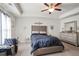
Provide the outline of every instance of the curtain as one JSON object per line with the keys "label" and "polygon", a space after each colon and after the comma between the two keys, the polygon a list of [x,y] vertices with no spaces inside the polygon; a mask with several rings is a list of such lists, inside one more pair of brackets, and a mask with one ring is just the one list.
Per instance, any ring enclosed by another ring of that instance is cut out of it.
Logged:
{"label": "curtain", "polygon": [[3,13],[2,14],[2,44],[4,44],[5,39],[10,38],[11,38],[11,18],[9,17]]}

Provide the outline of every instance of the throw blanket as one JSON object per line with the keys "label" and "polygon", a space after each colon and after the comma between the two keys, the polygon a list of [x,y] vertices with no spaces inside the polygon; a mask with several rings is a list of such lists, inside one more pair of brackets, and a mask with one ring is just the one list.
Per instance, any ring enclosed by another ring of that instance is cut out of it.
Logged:
{"label": "throw blanket", "polygon": [[32,34],[31,39],[31,41],[32,45],[31,43],[32,49],[31,53],[32,53],[36,50],[40,48],[53,46],[62,46],[64,48],[63,44],[61,42],[57,37],[45,35],[37,34]]}

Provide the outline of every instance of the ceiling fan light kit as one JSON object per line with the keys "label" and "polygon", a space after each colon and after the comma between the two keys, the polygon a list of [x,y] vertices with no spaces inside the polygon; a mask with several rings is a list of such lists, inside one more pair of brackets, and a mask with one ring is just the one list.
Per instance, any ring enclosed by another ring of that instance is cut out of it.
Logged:
{"label": "ceiling fan light kit", "polygon": [[52,9],[48,9],[49,12],[53,12],[54,11],[53,7]]}

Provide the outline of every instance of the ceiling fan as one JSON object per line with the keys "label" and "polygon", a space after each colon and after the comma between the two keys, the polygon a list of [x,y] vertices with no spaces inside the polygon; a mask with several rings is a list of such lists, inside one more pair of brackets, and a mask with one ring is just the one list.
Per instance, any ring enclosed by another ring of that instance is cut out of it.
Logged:
{"label": "ceiling fan", "polygon": [[58,7],[62,4],[60,3],[53,3],[47,4],[49,3],[44,3],[44,4],[47,8],[46,7],[43,11],[42,9],[41,12],[48,11],[49,11],[49,14],[51,14],[51,12],[55,11],[53,10],[60,11],[62,10]]}

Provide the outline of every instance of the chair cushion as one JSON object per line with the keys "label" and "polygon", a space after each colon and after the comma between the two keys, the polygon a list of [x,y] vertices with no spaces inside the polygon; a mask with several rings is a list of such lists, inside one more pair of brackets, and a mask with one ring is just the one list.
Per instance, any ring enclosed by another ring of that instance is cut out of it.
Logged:
{"label": "chair cushion", "polygon": [[17,44],[17,40],[14,38],[10,38],[12,39],[5,39],[4,45],[9,45],[7,46],[16,45]]}

